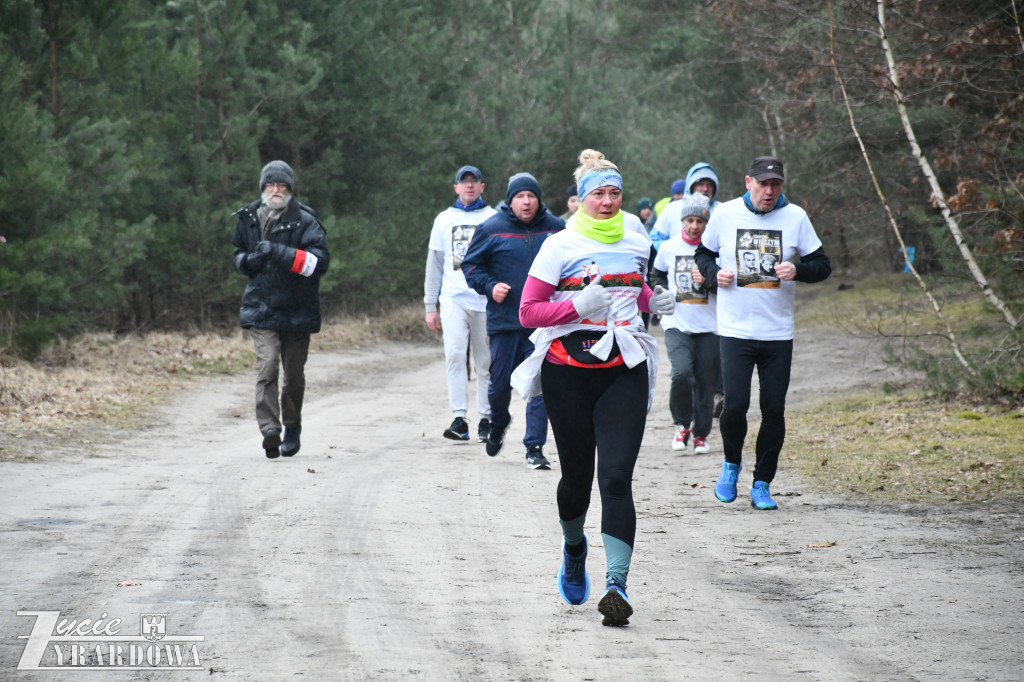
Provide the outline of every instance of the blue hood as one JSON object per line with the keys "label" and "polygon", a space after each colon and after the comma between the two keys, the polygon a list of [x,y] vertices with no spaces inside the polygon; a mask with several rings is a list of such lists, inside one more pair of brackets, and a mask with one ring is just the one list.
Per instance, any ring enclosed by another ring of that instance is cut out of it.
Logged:
{"label": "blue hood", "polygon": [[687,173],[686,182],[686,194],[690,194],[692,186],[698,181],[704,179],[709,179],[714,183],[715,189],[709,203],[714,204],[720,185],[719,179],[716,171],[711,164],[702,162],[692,165]]}

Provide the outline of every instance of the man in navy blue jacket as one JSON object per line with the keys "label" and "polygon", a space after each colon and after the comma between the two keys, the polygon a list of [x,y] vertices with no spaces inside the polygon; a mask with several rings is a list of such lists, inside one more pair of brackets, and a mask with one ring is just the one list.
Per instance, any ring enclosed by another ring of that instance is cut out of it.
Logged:
{"label": "man in navy blue jacket", "polygon": [[[498,206],[498,212],[477,228],[461,266],[469,286],[487,297],[487,329],[490,340],[491,371],[488,395],[491,411],[491,431],[486,444],[487,455],[495,456],[501,451],[511,416],[509,409],[512,393],[510,381],[513,370],[534,351],[529,336],[534,330],[522,327],[519,318],[520,300],[529,269],[542,244],[549,235],[564,229],[565,222],[547,211],[537,180],[530,173],[518,173],[509,178],[505,201]],[[539,398],[526,403],[526,430],[523,442],[527,449],[527,466],[532,469],[550,469],[550,464],[541,450],[547,439],[547,415],[543,400]]]}

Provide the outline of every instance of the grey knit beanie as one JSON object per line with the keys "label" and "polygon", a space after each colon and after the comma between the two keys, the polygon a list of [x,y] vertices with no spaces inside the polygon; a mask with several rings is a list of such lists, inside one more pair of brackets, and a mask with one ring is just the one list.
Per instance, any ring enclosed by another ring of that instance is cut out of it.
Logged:
{"label": "grey knit beanie", "polygon": [[707,220],[709,219],[710,211],[710,206],[708,198],[705,195],[698,193],[686,195],[678,200],[681,204],[681,219],[693,216]]}
{"label": "grey knit beanie", "polygon": [[262,192],[267,184],[274,182],[284,183],[288,186],[289,192],[294,192],[294,174],[290,166],[283,161],[275,160],[270,162],[262,169],[260,179],[260,191]]}

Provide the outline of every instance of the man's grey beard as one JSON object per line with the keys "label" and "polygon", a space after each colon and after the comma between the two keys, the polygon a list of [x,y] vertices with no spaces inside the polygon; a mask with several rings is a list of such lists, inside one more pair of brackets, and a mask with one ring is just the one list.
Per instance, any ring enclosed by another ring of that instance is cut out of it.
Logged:
{"label": "man's grey beard", "polygon": [[275,198],[274,193],[266,189],[262,194],[261,203],[269,209],[275,211],[284,209],[289,203],[291,196],[289,192],[282,193]]}

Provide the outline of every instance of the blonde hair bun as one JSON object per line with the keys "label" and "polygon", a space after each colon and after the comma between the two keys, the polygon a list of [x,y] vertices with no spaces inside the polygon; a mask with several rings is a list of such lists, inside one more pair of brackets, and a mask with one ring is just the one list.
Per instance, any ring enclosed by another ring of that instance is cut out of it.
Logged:
{"label": "blonde hair bun", "polygon": [[599,151],[588,148],[582,151],[579,156],[579,166],[573,174],[577,184],[585,174],[591,171],[600,170],[613,170],[618,171],[618,167],[613,163],[605,158],[604,154]]}

